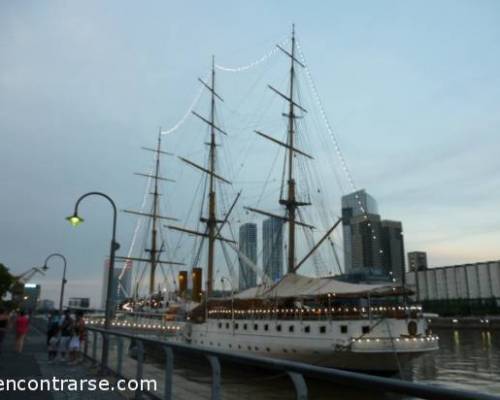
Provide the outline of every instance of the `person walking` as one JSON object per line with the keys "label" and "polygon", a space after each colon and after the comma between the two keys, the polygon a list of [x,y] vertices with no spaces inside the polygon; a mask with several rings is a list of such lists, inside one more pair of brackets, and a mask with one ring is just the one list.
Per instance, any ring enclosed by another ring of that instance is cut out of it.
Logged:
{"label": "person walking", "polygon": [[58,310],[54,310],[49,319],[47,331],[48,360],[51,364],[54,361],[57,355],[57,352],[59,340],[59,328],[60,318]]}
{"label": "person walking", "polygon": [[73,333],[74,320],[72,319],[70,314],[70,310],[65,310],[60,326],[59,352],[59,354],[61,361],[65,361],[68,350],[70,340]]}
{"label": "person walking", "polygon": [[9,323],[9,315],[6,311],[5,309],[0,307],[0,354],[2,353],[2,349],[3,341],[7,331]]}
{"label": "person walking", "polygon": [[23,349],[25,337],[29,330],[29,319],[24,310],[21,310],[19,314],[16,319],[15,325],[16,329],[16,337],[15,348],[16,352],[21,353]]}

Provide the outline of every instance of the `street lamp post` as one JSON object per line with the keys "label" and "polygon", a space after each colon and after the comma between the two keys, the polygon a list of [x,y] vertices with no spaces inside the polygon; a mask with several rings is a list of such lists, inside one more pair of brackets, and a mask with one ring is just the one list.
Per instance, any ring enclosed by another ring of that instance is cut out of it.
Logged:
{"label": "street lamp post", "polygon": [[59,312],[62,312],[63,307],[64,295],[65,284],[67,283],[66,277],[66,273],[67,261],[63,254],[57,253],[51,253],[45,260],[42,268],[45,272],[48,268],[47,264],[50,258],[54,257],[58,257],[62,259],[64,263],[63,269],[63,273],[61,287],[59,305]]}
{"label": "street lamp post", "polygon": [[[120,247],[116,240],[117,209],[115,203],[109,196],[101,192],[90,192],[81,196],[76,202],[73,215],[66,218],[73,226],[77,226],[84,221],[78,214],[78,208],[81,201],[88,196],[97,196],[104,197],[111,205],[113,209],[113,214],[112,237],[110,247],[109,268],[106,295],[106,302],[104,328],[108,330],[111,324],[111,320],[114,314],[114,308],[112,296],[112,289],[114,270],[115,253]],[[109,338],[105,335],[103,340],[102,365],[103,370],[107,367],[109,351]]]}

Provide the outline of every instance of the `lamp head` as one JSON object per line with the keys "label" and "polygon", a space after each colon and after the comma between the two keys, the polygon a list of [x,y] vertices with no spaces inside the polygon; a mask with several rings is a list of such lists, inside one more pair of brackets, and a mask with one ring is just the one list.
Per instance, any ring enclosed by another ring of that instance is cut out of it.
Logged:
{"label": "lamp head", "polygon": [[46,271],[49,269],[47,265],[45,263],[40,269],[45,272]]}
{"label": "lamp head", "polygon": [[67,217],[66,220],[68,220],[71,225],[75,227],[84,222],[83,218],[79,217],[76,213],[71,216]]}

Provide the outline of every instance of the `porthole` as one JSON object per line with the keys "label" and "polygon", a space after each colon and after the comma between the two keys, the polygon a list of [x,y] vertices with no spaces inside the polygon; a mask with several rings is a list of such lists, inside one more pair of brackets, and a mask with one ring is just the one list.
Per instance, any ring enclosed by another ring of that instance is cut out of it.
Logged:
{"label": "porthole", "polygon": [[254,324],[254,330],[257,331],[258,329],[258,324]]}
{"label": "porthole", "polygon": [[281,325],[277,325],[276,328],[277,331],[280,332],[281,332]]}
{"label": "porthole", "polygon": [[266,349],[267,352],[270,352],[270,348],[268,346]]}
{"label": "porthole", "polygon": [[290,325],[289,328],[289,332],[292,333],[294,332],[294,325]]}
{"label": "porthole", "polygon": [[346,334],[348,331],[348,326],[346,325],[341,325],[340,328],[340,330],[342,334]]}
{"label": "porthole", "polygon": [[229,329],[229,323],[226,323],[226,329]]}
{"label": "porthole", "polygon": [[268,324],[265,324],[264,326],[264,330],[267,331],[268,331],[269,328]]}
{"label": "porthole", "polygon": [[362,326],[362,333],[365,334],[369,333],[370,331],[370,326]]}
{"label": "porthole", "polygon": [[319,329],[319,333],[324,334],[326,333],[326,326],[320,326]]}
{"label": "porthole", "polygon": [[243,324],[243,329],[246,330],[247,330],[247,324],[245,324],[247,323]]}
{"label": "porthole", "polygon": [[305,334],[306,333],[310,333],[310,326],[305,326],[304,329]]}
{"label": "porthole", "polygon": [[218,328],[221,329],[222,328],[222,324],[220,321],[218,324]]}

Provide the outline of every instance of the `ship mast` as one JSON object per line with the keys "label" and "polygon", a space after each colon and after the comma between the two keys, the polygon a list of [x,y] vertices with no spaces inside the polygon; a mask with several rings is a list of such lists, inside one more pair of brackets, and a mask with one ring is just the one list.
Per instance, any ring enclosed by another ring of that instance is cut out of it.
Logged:
{"label": "ship mast", "polygon": [[155,275],[157,263],[158,254],[157,245],[157,233],[158,199],[159,195],[158,190],[158,182],[160,162],[161,140],[161,128],[158,137],[157,147],[156,154],[156,160],[154,178],[154,192],[152,193],[153,197],[152,218],[151,244],[151,248],[146,250],[150,255],[151,262],[150,273],[150,279],[149,292],[150,294],[154,293],[155,283]]}
{"label": "ship mast", "polygon": [[149,193],[153,197],[151,213],[146,213],[130,210],[123,210],[124,212],[151,218],[151,248],[144,250],[149,254],[149,258],[125,257],[120,257],[121,260],[129,260],[143,262],[148,262],[150,265],[149,288],[149,294],[152,295],[155,291],[155,275],[158,264],[183,265],[185,264],[171,261],[159,260],[159,256],[162,251],[158,244],[158,226],[159,220],[177,221],[177,219],[165,216],[159,214],[159,187],[159,181],[175,182],[171,179],[160,176],[160,161],[161,155],[172,155],[172,154],[161,150],[161,140],[162,132],[161,127],[159,130],[157,144],[156,148],[141,147],[144,150],[150,151],[155,153],[155,163],[154,174],[134,173],[137,175],[153,179],[153,192]]}
{"label": "ship mast", "polygon": [[288,271],[289,273],[294,271],[295,259],[295,223],[297,206],[295,192],[295,181],[293,173],[293,161],[294,155],[293,150],[294,146],[295,124],[294,92],[295,68],[295,30],[293,24],[292,29],[292,35],[290,77],[289,105],[288,124],[288,142],[290,147],[288,149],[288,197],[286,201],[280,200],[280,204],[285,205],[288,211],[289,223],[288,258]]}
{"label": "ship mast", "polygon": [[207,296],[210,296],[212,292],[213,280],[213,271],[215,251],[215,233],[217,221],[216,216],[216,194],[214,186],[215,160],[216,153],[215,132],[215,79],[215,66],[214,57],[212,57],[211,86],[210,128],[209,172],[209,193],[208,216],[206,222],[208,230],[208,264],[206,290],[207,290]]}
{"label": "ship mast", "polygon": [[209,157],[207,169],[183,157],[179,157],[182,161],[207,174],[209,179],[208,190],[208,215],[206,218],[202,217],[200,221],[205,223],[207,228],[205,232],[200,232],[175,226],[168,225],[168,228],[209,239],[208,240],[207,269],[206,288],[206,294],[207,298],[211,296],[213,289],[214,261],[215,257],[215,244],[217,240],[235,244],[235,241],[221,237],[220,232],[227,220],[221,220],[217,219],[216,197],[216,190],[215,179],[228,184],[232,183],[216,173],[216,133],[227,135],[227,133],[215,124],[215,119],[216,99],[223,101],[215,90],[215,58],[212,56],[211,75],[210,85],[201,79],[198,79],[205,88],[209,90],[211,94],[210,101],[210,115],[208,119],[193,111],[193,114],[210,127],[210,142],[206,144],[209,146]]}
{"label": "ship mast", "polygon": [[296,153],[311,159],[312,157],[295,147],[295,120],[301,117],[296,114],[296,108],[305,113],[308,111],[295,101],[294,96],[294,90],[296,75],[295,70],[296,64],[302,67],[305,67],[295,56],[296,45],[295,40],[295,30],[293,24],[292,28],[291,51],[287,51],[279,45],[276,46],[286,55],[290,58],[290,67],[289,90],[288,96],[270,85],[267,86],[274,92],[288,102],[288,114],[282,114],[288,118],[287,137],[287,141],[283,142],[259,131],[254,131],[259,135],[273,142],[286,148],[288,161],[287,166],[287,199],[279,199],[279,204],[285,206],[287,211],[286,217],[253,208],[246,207],[248,210],[281,220],[289,223],[288,236],[288,262],[287,269],[288,273],[294,273],[296,270],[295,264],[296,246],[296,226],[299,225],[312,229],[313,227],[297,220],[297,209],[301,206],[310,205],[310,203],[297,201],[296,194],[296,183],[294,175],[294,165],[293,161]]}

